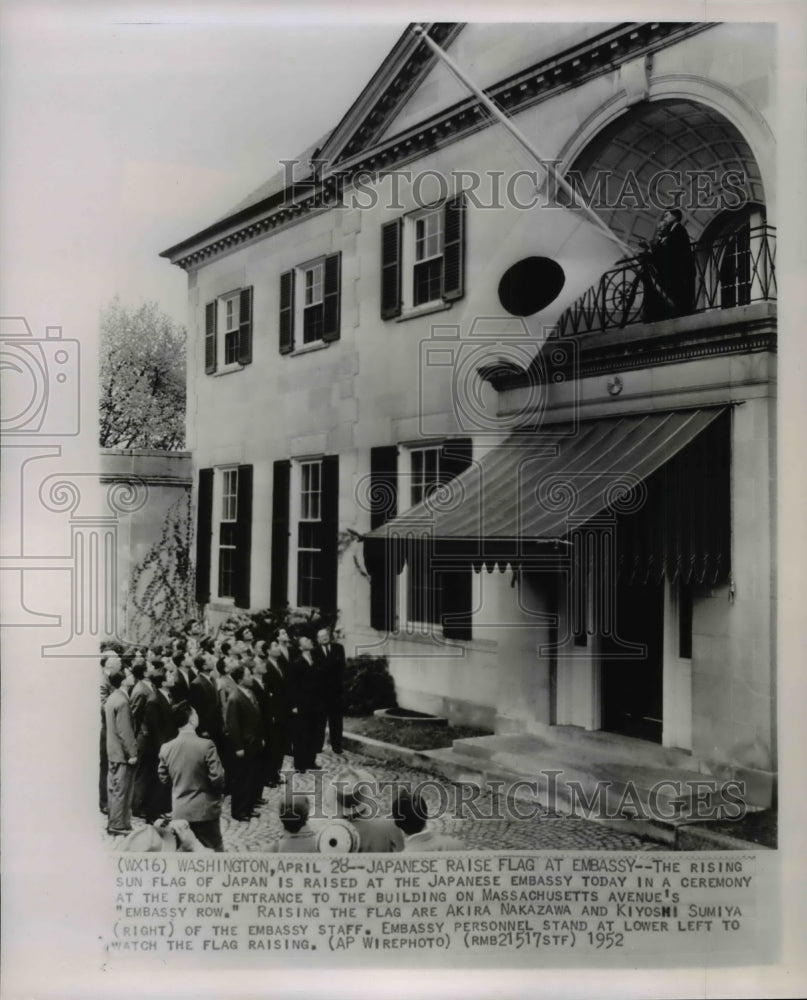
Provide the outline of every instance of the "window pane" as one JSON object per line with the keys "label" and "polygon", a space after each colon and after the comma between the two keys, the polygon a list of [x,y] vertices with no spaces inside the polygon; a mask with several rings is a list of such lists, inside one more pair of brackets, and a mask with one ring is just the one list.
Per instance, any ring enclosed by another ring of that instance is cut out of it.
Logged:
{"label": "window pane", "polygon": [[416,264],[414,268],[413,302],[415,306],[429,302],[440,300],[442,291],[442,275],[443,261],[442,257],[438,257]]}
{"label": "window pane", "polygon": [[324,328],[324,307],[321,302],[318,304],[308,306],[304,309],[303,318],[303,343],[311,343],[322,339]]}

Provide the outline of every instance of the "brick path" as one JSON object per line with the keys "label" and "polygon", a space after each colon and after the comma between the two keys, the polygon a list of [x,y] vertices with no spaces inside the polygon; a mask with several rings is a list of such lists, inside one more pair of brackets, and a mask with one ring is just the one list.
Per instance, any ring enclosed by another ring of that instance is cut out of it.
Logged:
{"label": "brick path", "polygon": [[[324,771],[299,775],[294,774],[290,757],[285,762],[287,779],[293,781],[293,789],[312,793],[311,803],[328,799],[328,777],[343,764],[351,764],[371,772],[379,781],[425,783],[423,790],[433,815],[439,803],[449,804],[445,816],[430,820],[430,826],[460,839],[469,850],[659,850],[659,845],[630,834],[619,832],[588,820],[551,814],[526,802],[517,806],[525,813],[532,807],[535,818],[517,819],[500,804],[499,813],[505,812],[503,818],[490,818],[496,811],[489,794],[481,794],[473,803],[479,818],[475,818],[468,805],[462,813],[457,812],[458,790],[450,781],[394,761],[382,763],[359,753],[347,751],[339,758],[327,749],[318,757]],[[222,827],[225,850],[232,853],[265,851],[281,832],[278,810],[284,792],[282,788],[263,790],[268,803],[260,807],[259,816],[245,823],[232,821],[229,809],[229,797],[225,800],[222,816]],[[102,839],[112,847],[117,840],[106,834],[102,818]],[[134,826],[142,825],[142,820],[133,819]]]}

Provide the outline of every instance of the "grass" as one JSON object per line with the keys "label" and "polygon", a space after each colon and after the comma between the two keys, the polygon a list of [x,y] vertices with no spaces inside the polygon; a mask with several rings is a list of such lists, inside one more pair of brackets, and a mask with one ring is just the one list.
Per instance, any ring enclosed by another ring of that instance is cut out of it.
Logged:
{"label": "grass", "polygon": [[353,717],[344,718],[344,728],[346,733],[352,733],[413,750],[427,750],[451,747],[453,740],[491,735],[491,730],[465,725],[450,725],[442,726],[426,724],[416,721],[402,721],[371,716]]}
{"label": "grass", "polygon": [[717,821],[696,824],[697,828],[704,828],[719,833],[749,841],[773,849],[777,848],[778,830],[777,810],[764,810],[759,812],[749,813],[741,819],[730,821]]}

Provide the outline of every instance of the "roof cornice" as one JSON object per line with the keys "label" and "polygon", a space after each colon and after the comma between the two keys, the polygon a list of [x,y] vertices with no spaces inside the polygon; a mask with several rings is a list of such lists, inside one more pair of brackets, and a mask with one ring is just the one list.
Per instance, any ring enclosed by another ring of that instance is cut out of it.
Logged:
{"label": "roof cornice", "polygon": [[[368,100],[369,85],[317,155],[331,164],[303,196],[287,188],[218,222],[159,254],[186,269],[292,224],[311,213],[330,210],[338,173],[343,181],[366,171],[391,170],[494,124],[476,97],[471,96],[398,134],[376,141],[427,70],[425,62],[414,68],[406,61],[414,58],[404,35],[392,53],[396,60],[390,78],[399,81],[408,76],[409,82],[383,111],[385,95],[381,93],[374,104]],[[616,25],[587,40],[511,76],[488,88],[486,92],[507,114],[514,115],[602,74],[612,71],[624,63],[668,46],[714,26],[709,22],[630,22]],[[461,25],[433,25],[428,32],[435,38],[445,29],[454,37]],[[383,79],[384,66],[372,78]],[[358,124],[352,132],[348,127],[348,119]],[[305,180],[296,180],[296,189],[305,186]]]}

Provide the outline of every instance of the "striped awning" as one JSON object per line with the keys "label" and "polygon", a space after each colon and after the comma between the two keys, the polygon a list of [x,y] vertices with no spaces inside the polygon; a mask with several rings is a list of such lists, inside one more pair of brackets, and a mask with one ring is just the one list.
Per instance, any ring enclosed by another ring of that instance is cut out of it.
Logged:
{"label": "striped awning", "polygon": [[367,541],[398,540],[406,544],[421,539],[460,543],[472,558],[508,558],[538,544],[560,542],[575,528],[606,512],[624,516],[642,508],[647,499],[645,481],[699,437],[728,408],[720,407],[657,412],[582,422],[578,425],[550,425],[514,432],[508,439],[479,458],[457,478],[437,488],[426,500],[369,533]]}

